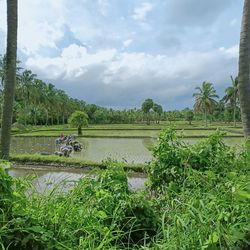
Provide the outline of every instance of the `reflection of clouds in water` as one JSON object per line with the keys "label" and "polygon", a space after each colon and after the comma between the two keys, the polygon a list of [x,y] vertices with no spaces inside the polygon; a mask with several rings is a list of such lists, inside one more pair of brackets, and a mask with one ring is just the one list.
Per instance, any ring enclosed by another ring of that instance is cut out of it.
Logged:
{"label": "reflection of clouds in water", "polygon": [[[79,170],[73,173],[65,171],[58,171],[47,169],[36,169],[16,167],[9,170],[9,174],[14,177],[21,177],[25,178],[25,176],[32,175],[36,175],[36,178],[30,181],[33,185],[34,189],[43,194],[48,194],[51,192],[65,192],[72,188],[76,185],[80,178],[96,178],[96,176],[92,173]],[[128,178],[129,187],[134,190],[139,189],[143,187],[146,180],[146,176],[142,175],[135,174],[133,177],[133,175]]]}

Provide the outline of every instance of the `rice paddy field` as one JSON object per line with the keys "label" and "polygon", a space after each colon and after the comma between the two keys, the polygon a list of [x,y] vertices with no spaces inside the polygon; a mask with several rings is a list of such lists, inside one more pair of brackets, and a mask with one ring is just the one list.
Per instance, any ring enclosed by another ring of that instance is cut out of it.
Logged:
{"label": "rice paddy field", "polygon": [[[83,135],[77,138],[76,129],[65,126],[35,127],[27,132],[23,133],[18,133],[12,136],[12,143],[11,154],[35,154],[45,152],[52,154],[58,149],[55,144],[55,140],[62,132],[65,135],[75,135],[78,141],[82,144],[83,148],[82,152],[72,153],[71,157],[78,159],[99,163],[108,158],[131,164],[143,164],[149,162],[152,158],[152,150],[157,143],[157,139],[162,130],[170,126],[170,124],[163,123],[150,125],[140,124],[127,124],[93,125],[83,129]],[[244,141],[241,127],[236,127],[236,128],[222,124],[214,124],[206,128],[200,124],[189,125],[185,123],[176,123],[175,126],[178,135],[186,142],[192,144],[203,138],[205,138],[219,130],[223,132],[226,144],[237,147],[240,147]]]}

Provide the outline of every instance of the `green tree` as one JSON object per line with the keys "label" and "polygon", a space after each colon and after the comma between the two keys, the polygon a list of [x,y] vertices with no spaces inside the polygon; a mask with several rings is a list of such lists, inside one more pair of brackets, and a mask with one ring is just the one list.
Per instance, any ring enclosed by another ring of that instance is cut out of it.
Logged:
{"label": "green tree", "polygon": [[33,82],[36,76],[37,75],[33,74],[31,70],[24,70],[20,76],[17,82],[17,93],[20,98],[22,98],[24,106],[23,104],[24,113],[23,111],[24,117],[24,124],[27,125],[27,115],[29,112],[31,103],[33,99],[34,91],[34,86]]}
{"label": "green tree", "polygon": [[239,98],[238,91],[238,77],[233,78],[231,75],[232,86],[229,87],[225,89],[226,94],[222,99],[225,103],[229,103],[229,104],[233,109],[233,119],[234,125],[236,128],[236,115],[237,103]]}
{"label": "green tree", "polygon": [[193,94],[193,96],[195,99],[194,110],[197,112],[201,112],[204,114],[205,122],[206,128],[207,126],[207,117],[208,113],[211,113],[215,106],[217,102],[213,99],[216,98],[218,98],[218,95],[217,95],[212,83],[206,82],[204,80],[201,87],[196,87],[195,89],[199,91]]}
{"label": "green tree", "polygon": [[154,103],[153,106],[153,108],[152,108],[155,113],[156,123],[158,123],[159,125],[160,121],[162,112],[163,114],[163,109],[161,105]]}
{"label": "green tree", "polygon": [[153,107],[154,103],[152,99],[147,99],[142,103],[142,107],[141,108],[146,117],[147,124],[149,125],[150,123],[150,111]]}
{"label": "green tree", "polygon": [[188,124],[191,125],[194,118],[194,112],[192,110],[188,110],[185,115],[186,116],[186,120],[190,123]]}
{"label": "green tree", "polygon": [[85,112],[81,111],[76,111],[70,116],[69,120],[69,124],[70,122],[71,126],[77,127],[78,133],[78,135],[82,135],[82,128],[83,126],[87,126],[88,124],[88,116]]}
{"label": "green tree", "polygon": [[7,0],[7,39],[6,62],[6,78],[4,82],[4,88],[3,111],[2,117],[1,138],[1,151],[0,149],[2,159],[9,159],[10,141],[10,136],[12,120],[13,110],[14,95],[15,91],[16,75],[16,64],[17,42],[17,25],[18,21],[17,6],[17,0]]}
{"label": "green tree", "polygon": [[244,132],[245,137],[250,138],[250,102],[249,104],[250,98],[250,66],[249,68],[250,60],[250,24],[249,26],[250,20],[250,0],[245,0],[244,4],[242,22],[241,27],[240,42],[239,65],[238,83],[239,87],[239,96],[241,108],[241,115]]}

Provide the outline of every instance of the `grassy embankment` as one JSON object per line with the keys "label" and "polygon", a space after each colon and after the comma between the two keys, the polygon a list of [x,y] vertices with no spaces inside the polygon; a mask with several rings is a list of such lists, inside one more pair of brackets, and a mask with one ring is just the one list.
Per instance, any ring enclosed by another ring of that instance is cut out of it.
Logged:
{"label": "grassy embankment", "polygon": [[[50,155],[30,154],[16,154],[10,156],[10,161],[16,163],[16,164],[38,166],[44,165],[51,166],[55,166],[59,168],[63,168],[68,167],[72,168],[93,169],[93,168],[106,169],[107,167],[106,163],[104,162],[101,163],[74,158],[68,157],[70,158],[55,156],[57,155]],[[143,172],[144,172],[145,166],[144,164],[133,164],[121,163],[121,165],[126,171]]]}

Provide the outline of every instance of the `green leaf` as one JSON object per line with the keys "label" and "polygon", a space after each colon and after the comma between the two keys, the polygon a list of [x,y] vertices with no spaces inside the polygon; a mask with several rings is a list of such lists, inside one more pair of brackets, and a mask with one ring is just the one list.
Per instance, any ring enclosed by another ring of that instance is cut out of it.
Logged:
{"label": "green leaf", "polygon": [[241,190],[237,190],[234,194],[235,196],[246,199],[250,199],[250,194],[246,191]]}

